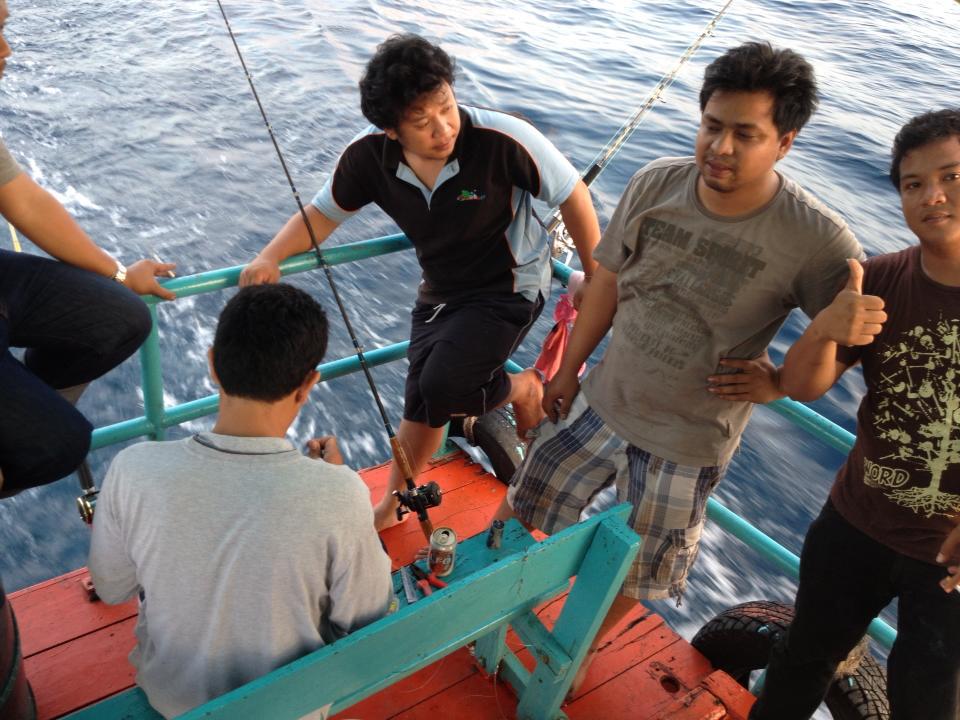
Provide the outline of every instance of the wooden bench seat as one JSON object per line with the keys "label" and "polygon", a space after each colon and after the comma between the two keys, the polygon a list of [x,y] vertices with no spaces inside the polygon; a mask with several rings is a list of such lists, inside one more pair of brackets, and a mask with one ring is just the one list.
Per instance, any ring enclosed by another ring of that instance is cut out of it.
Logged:
{"label": "wooden bench seat", "polygon": [[[239,720],[298,718],[321,707],[336,713],[474,641],[477,661],[488,673],[500,672],[500,677],[512,686],[518,698],[517,718],[544,720],[562,719],[561,703],[639,547],[640,539],[624,523],[630,506],[621,505],[537,543],[515,520],[507,524],[500,550],[486,548],[484,535],[477,535],[458,545],[456,566],[448,587],[410,605],[405,602],[398,572],[393,579],[401,603],[399,611],[183,715],[182,719],[217,718]],[[136,687],[68,716],[73,720],[145,720],[159,717]],[[551,631],[532,612],[538,604],[569,589],[569,595]],[[505,642],[509,625],[537,661],[532,671],[527,669]]]}

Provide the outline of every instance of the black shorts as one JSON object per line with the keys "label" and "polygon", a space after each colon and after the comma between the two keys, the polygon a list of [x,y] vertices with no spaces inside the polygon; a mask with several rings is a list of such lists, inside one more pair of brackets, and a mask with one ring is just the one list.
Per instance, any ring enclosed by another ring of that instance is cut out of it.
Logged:
{"label": "black shorts", "polygon": [[519,345],[542,310],[544,302],[541,294],[534,303],[519,294],[496,294],[436,305],[417,302],[412,312],[410,345],[408,350],[409,368],[405,389],[404,419],[440,428],[453,416],[481,415],[503,404],[509,395],[510,381],[504,367],[506,361]]}

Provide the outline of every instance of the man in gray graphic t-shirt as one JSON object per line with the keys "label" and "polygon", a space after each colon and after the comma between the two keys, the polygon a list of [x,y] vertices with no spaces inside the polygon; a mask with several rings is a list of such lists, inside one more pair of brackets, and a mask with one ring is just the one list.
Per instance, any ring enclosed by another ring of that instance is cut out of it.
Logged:
{"label": "man in gray graphic t-shirt", "polygon": [[[750,42],[724,54],[707,68],[700,96],[702,114],[694,157],[659,159],[638,172],[628,185],[595,253],[599,267],[588,289],[562,366],[544,394],[544,408],[550,417],[535,430],[536,438],[508,493],[508,502],[518,517],[550,534],[575,522],[599,490],[615,484],[619,500],[634,503],[630,523],[643,538],[642,548],[597,638],[622,619],[640,598],[680,598],[699,546],[707,498],[721,480],[755,403],[780,397],[777,374],[764,351],[793,307],[799,307],[811,318],[829,304],[847,274],[846,258],[862,256],[862,250],[843,220],[774,168],[817,106],[816,84],[811,66],[796,53]],[[613,331],[605,355],[580,386],[576,372],[611,327]],[[587,663],[574,683],[574,691],[585,676]]]}

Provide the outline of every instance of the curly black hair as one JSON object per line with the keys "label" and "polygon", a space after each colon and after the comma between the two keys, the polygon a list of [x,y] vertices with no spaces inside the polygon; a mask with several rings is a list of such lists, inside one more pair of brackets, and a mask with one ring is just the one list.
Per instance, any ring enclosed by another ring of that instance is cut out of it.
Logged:
{"label": "curly black hair", "polygon": [[943,138],[954,136],[960,141],[960,109],[943,109],[936,111],[931,111],[915,116],[902,127],[895,138],[892,149],[892,159],[890,169],[890,178],[894,186],[899,192],[901,179],[900,166],[905,155],[912,150]]}
{"label": "curly black hair", "polygon": [[396,129],[405,111],[422,94],[437,90],[443,82],[454,85],[455,62],[444,50],[415,34],[398,34],[390,37],[377,47],[377,51],[367,64],[364,74],[359,83],[362,114],[375,126],[382,129]]}
{"label": "curly black hair", "polygon": [[701,113],[715,91],[746,92],[767,91],[774,99],[773,121],[781,135],[794,130],[798,131],[806,124],[818,105],[817,85],[813,68],[801,55],[789,49],[774,49],[769,42],[749,42],[727,51],[707,66],[699,98]]}
{"label": "curly black hair", "polygon": [[328,324],[325,312],[313,298],[303,291],[285,283],[244,287],[227,303],[220,315],[213,346],[213,364],[222,390],[229,395],[267,402],[280,400],[298,388],[310,372],[316,368],[326,352],[328,337]]}

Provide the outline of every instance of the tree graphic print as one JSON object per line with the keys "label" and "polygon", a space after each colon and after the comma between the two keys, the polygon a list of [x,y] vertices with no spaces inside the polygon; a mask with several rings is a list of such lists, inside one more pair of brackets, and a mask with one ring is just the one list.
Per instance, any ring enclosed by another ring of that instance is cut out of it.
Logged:
{"label": "tree graphic print", "polygon": [[[957,369],[960,356],[960,320],[944,320],[942,313],[932,329],[917,326],[903,334],[900,340],[881,352],[881,377],[875,424],[879,437],[896,445],[896,450],[885,458],[917,466],[931,477],[928,485],[899,488],[885,488],[884,492],[891,500],[929,518],[938,513],[951,517],[960,510],[960,495],[943,491],[939,487],[944,473],[949,466],[960,462],[960,398],[957,393]],[[916,428],[915,438],[900,425],[907,417]]]}

